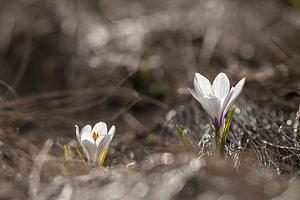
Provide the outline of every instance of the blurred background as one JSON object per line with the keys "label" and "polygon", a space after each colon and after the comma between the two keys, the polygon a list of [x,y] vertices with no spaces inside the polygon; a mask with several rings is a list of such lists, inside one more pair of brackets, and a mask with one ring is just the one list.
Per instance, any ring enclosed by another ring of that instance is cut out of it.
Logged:
{"label": "blurred background", "polygon": [[[247,78],[242,97],[245,106],[252,103],[262,109],[268,109],[277,113],[281,116],[295,116],[300,100],[300,0],[253,0],[249,1],[229,0],[194,0],[184,1],[178,0],[152,1],[130,0],[42,0],[1,0],[0,5],[0,138],[2,153],[0,157],[2,168],[6,170],[0,177],[2,183],[7,186],[2,196],[11,195],[16,198],[26,195],[28,175],[35,157],[45,141],[49,138],[55,138],[56,149],[52,154],[63,161],[62,145],[71,142],[75,137],[75,124],[82,126],[100,121],[106,121],[109,127],[114,123],[118,128],[111,148],[108,154],[107,165],[126,164],[132,161],[142,161],[146,155],[164,151],[178,152],[177,146],[170,148],[169,144],[176,144],[181,139],[176,133],[170,136],[164,135],[164,128],[180,106],[194,103],[186,88],[192,86],[194,73],[199,72],[212,80],[221,70],[227,74],[233,85],[243,77]],[[8,193],[15,185],[15,173],[22,176],[20,191],[13,195]],[[13,175],[13,181],[10,188],[7,183]],[[193,124],[181,124],[193,129]],[[182,116],[186,119],[191,116]]]}

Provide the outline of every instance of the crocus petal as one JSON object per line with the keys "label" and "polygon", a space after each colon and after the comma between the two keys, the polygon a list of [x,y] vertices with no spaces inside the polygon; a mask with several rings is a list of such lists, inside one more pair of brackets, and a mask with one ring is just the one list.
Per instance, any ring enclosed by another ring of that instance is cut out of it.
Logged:
{"label": "crocus petal", "polygon": [[107,141],[105,141],[106,143],[104,147],[105,150],[107,147],[108,147],[112,140],[114,136],[115,128],[116,127],[112,126],[109,133],[108,132]]}
{"label": "crocus petal", "polygon": [[234,91],[234,87],[233,86],[230,90],[230,92],[222,99],[221,104],[221,112],[222,116],[219,117],[224,117],[226,115],[227,111],[226,107],[227,108],[229,104],[229,103]]}
{"label": "crocus petal", "polygon": [[203,92],[202,91],[200,86],[196,77],[196,74],[194,77],[194,87],[196,91],[199,95],[204,96]]}
{"label": "crocus petal", "polygon": [[96,142],[96,146],[99,146],[99,142],[100,144],[101,142],[107,134],[102,134],[97,138]]}
{"label": "crocus petal", "polygon": [[77,139],[80,144],[81,144],[81,138],[80,131],[78,125],[75,125],[76,133]]}
{"label": "crocus petal", "polygon": [[115,132],[116,130],[115,126],[113,125],[110,129],[107,135],[102,135],[105,137],[97,144],[98,146],[97,153],[96,157],[97,155],[97,162],[99,162],[100,157],[103,153],[108,147],[112,140]]}
{"label": "crocus petal", "polygon": [[116,128],[113,124],[108,133],[109,136],[110,134],[112,138],[113,137],[116,130]]}
{"label": "crocus petal", "polygon": [[111,142],[113,137],[109,136],[107,136],[104,142],[103,152],[107,149]]}
{"label": "crocus petal", "polygon": [[228,77],[222,72],[218,74],[213,82],[212,88],[216,97],[219,97],[217,98],[221,99],[227,95],[229,91],[230,85],[230,83]]}
{"label": "crocus petal", "polygon": [[199,86],[202,93],[200,94],[207,95],[214,96],[214,93],[212,89],[210,81],[205,77],[200,74],[201,73],[196,73],[195,76],[197,80]]}
{"label": "crocus petal", "polygon": [[86,152],[87,158],[90,163],[94,163],[95,161],[95,156],[97,148],[97,146],[93,143],[88,140],[82,140],[82,145],[86,150]]}
{"label": "crocus petal", "polygon": [[98,146],[97,153],[97,162],[99,162],[100,157],[105,150],[107,149],[113,138],[114,134],[116,130],[116,128],[113,124],[109,131],[107,135],[101,135],[105,137],[98,142],[98,139],[96,142]]}
{"label": "crocus petal", "polygon": [[93,128],[92,133],[94,133],[94,132],[99,134],[99,136],[102,134],[107,134],[107,127],[106,123],[102,122],[98,122]]}
{"label": "crocus petal", "polygon": [[104,150],[106,150],[106,147],[107,149],[110,144],[113,138],[113,136],[107,136],[106,141],[105,139]]}
{"label": "crocus petal", "polygon": [[80,133],[80,138],[81,142],[84,140],[88,140],[92,143],[95,141],[93,140],[91,132],[92,128],[90,125],[87,125],[83,127]]}
{"label": "crocus petal", "polygon": [[234,88],[233,94],[232,95],[226,108],[225,109],[226,113],[228,109],[232,106],[234,102],[241,92],[243,88],[245,82],[245,78],[242,78],[236,85]]}
{"label": "crocus petal", "polygon": [[98,163],[101,156],[108,146],[110,142],[111,141],[109,136],[107,135],[102,135],[104,136],[103,139],[102,139],[97,147],[96,153],[95,156],[95,161]]}
{"label": "crocus petal", "polygon": [[87,154],[87,150],[83,144],[82,146],[81,136],[83,131],[84,132],[86,133],[84,134],[90,134],[91,126],[86,126],[82,129],[81,133],[78,126],[79,125],[75,125],[76,130],[76,134],[78,141],[82,148],[85,153]]}
{"label": "crocus petal", "polygon": [[188,88],[188,89],[192,95],[202,106],[205,110],[212,118],[221,116],[220,115],[220,108],[221,104],[220,100],[216,97],[202,97],[202,96],[197,94],[195,90]]}

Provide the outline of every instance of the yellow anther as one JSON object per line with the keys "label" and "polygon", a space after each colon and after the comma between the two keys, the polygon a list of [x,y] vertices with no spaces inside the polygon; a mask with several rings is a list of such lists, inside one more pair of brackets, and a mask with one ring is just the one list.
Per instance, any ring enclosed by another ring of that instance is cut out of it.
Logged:
{"label": "yellow anther", "polygon": [[94,131],[92,136],[95,142],[96,142],[96,141],[99,136],[99,134],[95,132]]}

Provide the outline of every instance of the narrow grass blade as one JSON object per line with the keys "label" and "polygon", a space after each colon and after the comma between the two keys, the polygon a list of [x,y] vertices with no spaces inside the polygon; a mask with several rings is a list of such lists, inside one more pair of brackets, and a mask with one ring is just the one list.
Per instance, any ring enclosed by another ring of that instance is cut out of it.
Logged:
{"label": "narrow grass blade", "polygon": [[104,166],[103,165],[104,161],[107,154],[108,148],[110,147],[107,147],[107,148],[102,154],[99,160],[98,167]]}
{"label": "narrow grass blade", "polygon": [[67,150],[68,154],[68,160],[71,164],[72,167],[73,165],[73,156],[69,145],[68,148],[68,152]]}
{"label": "narrow grass blade", "polygon": [[67,147],[68,146],[64,145],[64,152],[65,162],[66,166],[68,162],[68,154]]}
{"label": "narrow grass blade", "polygon": [[85,165],[87,166],[87,164],[79,150],[77,144],[75,140],[74,141],[74,145],[77,153],[80,158],[84,164]]}
{"label": "narrow grass blade", "polygon": [[183,132],[179,126],[177,125],[176,124],[176,129],[177,129],[181,137],[183,142],[186,147],[190,147],[190,145],[185,136]]}
{"label": "narrow grass blade", "polygon": [[232,119],[235,107],[233,107],[230,114],[226,124],[224,130],[222,137],[220,150],[220,154],[223,155],[224,155],[225,150],[225,146],[227,137],[227,135]]}

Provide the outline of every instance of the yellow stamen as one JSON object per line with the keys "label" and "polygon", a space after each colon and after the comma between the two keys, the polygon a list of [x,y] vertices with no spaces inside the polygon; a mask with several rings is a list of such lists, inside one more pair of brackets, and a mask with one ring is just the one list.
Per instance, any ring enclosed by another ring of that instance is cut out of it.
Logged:
{"label": "yellow stamen", "polygon": [[99,134],[95,132],[94,131],[92,136],[95,142],[96,142],[96,141],[99,136]]}

